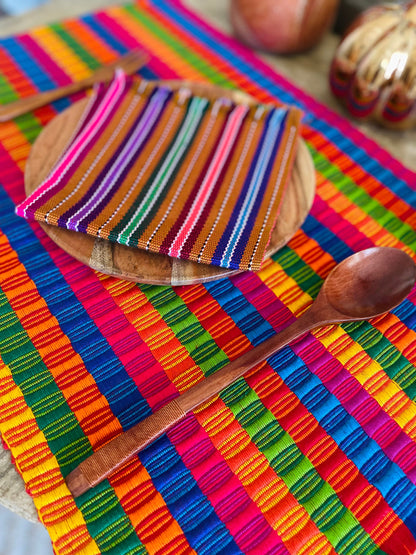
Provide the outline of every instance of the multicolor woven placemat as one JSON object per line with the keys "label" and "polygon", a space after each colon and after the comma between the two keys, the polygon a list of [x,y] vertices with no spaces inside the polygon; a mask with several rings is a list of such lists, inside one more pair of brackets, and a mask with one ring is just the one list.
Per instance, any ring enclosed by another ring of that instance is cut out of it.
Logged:
{"label": "multicolor woven placemat", "polygon": [[76,500],[70,496],[62,478],[98,446],[287,324],[310,303],[333,265],[353,252],[374,245],[394,246],[413,254],[416,248],[414,175],[348,124],[284,80],[242,46],[212,29],[175,0],[144,1],[42,28],[25,35],[0,41],[1,103],[84,76],[98,65],[139,44],[151,54],[142,77],[187,78],[241,88],[262,102],[277,99],[300,106],[306,114],[303,133],[315,161],[318,183],[316,200],[306,222],[286,247],[266,262],[262,270],[202,285],[173,288],[128,283],[94,272],[58,249],[37,225],[14,215],[15,205],[24,199],[22,172],[32,143],[48,120],[71,103],[67,99],[1,126],[0,251],[0,428],[59,555],[103,553],[122,554],[316,554],[408,554],[416,550],[416,291],[391,314],[366,322],[325,327],[286,348],[156,441],[114,476]]}

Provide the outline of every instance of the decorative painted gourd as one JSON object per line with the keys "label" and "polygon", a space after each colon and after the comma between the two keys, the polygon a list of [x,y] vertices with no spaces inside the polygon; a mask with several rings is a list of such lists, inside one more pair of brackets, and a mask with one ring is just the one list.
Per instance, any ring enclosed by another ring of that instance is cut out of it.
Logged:
{"label": "decorative painted gourd", "polygon": [[345,105],[350,113],[357,118],[374,120],[387,127],[403,129],[414,127],[416,123],[416,0],[405,4],[388,3],[368,9],[355,20],[344,36],[335,53],[330,70],[330,85],[333,92]]}

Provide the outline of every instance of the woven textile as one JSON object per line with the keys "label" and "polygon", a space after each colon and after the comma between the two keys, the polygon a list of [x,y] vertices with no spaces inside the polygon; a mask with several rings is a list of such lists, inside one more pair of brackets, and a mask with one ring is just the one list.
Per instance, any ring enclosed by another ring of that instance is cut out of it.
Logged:
{"label": "woven textile", "polygon": [[260,270],[296,150],[300,114],[299,110],[260,104],[236,104],[224,97],[214,98],[195,95],[186,86],[175,92],[169,87],[129,78],[120,70],[111,84],[98,87],[82,116],[81,121],[58,163],[43,182],[17,210],[19,215],[123,244],[198,262],[245,270]]}
{"label": "woven textile", "polygon": [[150,64],[140,72],[144,79],[179,77],[243,89],[260,102],[295,103],[306,113],[301,131],[316,164],[317,194],[308,219],[286,247],[264,262],[263,269],[208,283],[174,288],[129,283],[95,272],[67,255],[46,236],[38,224],[16,216],[14,207],[24,200],[23,171],[30,147],[44,125],[73,100],[66,99],[0,126],[1,185],[0,190],[0,429],[59,555],[108,553],[115,554],[315,554],[409,554],[416,550],[416,290],[390,314],[365,322],[323,327],[288,346],[210,402],[203,405],[98,487],[73,500],[62,479],[96,448],[244,352],[286,326],[310,304],[331,268],[351,253],[375,245],[386,245],[416,253],[415,176],[344,120],[331,113],[273,71],[248,50],[214,30],[175,0],[144,0],[0,41],[1,103],[81,77],[130,48],[141,46],[150,53]]}

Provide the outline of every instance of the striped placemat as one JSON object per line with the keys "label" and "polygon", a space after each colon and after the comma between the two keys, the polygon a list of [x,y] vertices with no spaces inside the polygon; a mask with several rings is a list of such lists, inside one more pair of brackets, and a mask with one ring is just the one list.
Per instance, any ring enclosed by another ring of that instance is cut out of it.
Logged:
{"label": "striped placemat", "polygon": [[96,448],[151,413],[177,395],[288,324],[311,303],[331,267],[351,253],[375,245],[392,246],[415,254],[415,175],[351,126],[271,70],[247,49],[209,26],[175,0],[142,0],[0,41],[0,102],[7,101],[77,79],[129,49],[139,47],[149,51],[150,63],[141,72],[142,79],[183,78],[243,89],[258,101],[295,104],[305,112],[302,133],[316,166],[317,195],[309,217],[288,245],[265,262],[260,272],[245,272],[226,280],[176,288],[128,283],[93,271],[61,251],[37,225],[15,215],[15,207],[24,200],[23,171],[30,147],[44,125],[77,98],[63,100],[0,127],[1,186],[0,191],[0,429],[59,555],[86,554],[314,554],[407,554],[416,550],[416,291],[390,314],[369,321],[322,328],[286,348],[176,426],[108,480],[74,501],[63,478]]}
{"label": "striped placemat", "polygon": [[236,103],[224,96],[196,95],[185,85],[176,91],[171,87],[128,77],[119,69],[111,83],[97,87],[83,113],[81,119],[58,161],[42,183],[16,210],[20,216],[146,250],[196,262],[243,270],[259,270],[276,221],[283,193],[289,177],[297,147],[300,113],[296,108],[259,104]]}

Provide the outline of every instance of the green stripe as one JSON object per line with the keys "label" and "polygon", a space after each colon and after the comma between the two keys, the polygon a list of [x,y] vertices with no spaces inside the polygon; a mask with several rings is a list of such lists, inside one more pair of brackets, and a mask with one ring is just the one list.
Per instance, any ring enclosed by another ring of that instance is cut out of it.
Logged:
{"label": "green stripe", "polygon": [[10,84],[6,79],[4,75],[0,74],[0,104],[7,104],[7,103],[17,99],[18,95]]}
{"label": "green stripe", "polygon": [[133,5],[128,5],[123,8],[130,16],[144,26],[158,38],[163,41],[165,45],[169,46],[181,59],[185,61],[208,79],[212,83],[226,87],[235,87],[235,83],[224,74],[217,68],[213,66],[204,58],[200,56],[180,40],[170,34],[156,20],[142,12],[138,8]]}
{"label": "green stripe", "polygon": [[225,353],[218,346],[210,334],[204,328],[196,317],[188,308],[182,299],[176,294],[174,289],[162,286],[144,285],[138,286],[152,305],[158,312],[165,322],[172,330],[177,339],[187,351],[193,360],[201,369],[205,375],[209,375],[225,365],[229,360]]}
{"label": "green stripe", "polygon": [[[8,322],[8,327],[1,331],[3,343],[0,347],[3,362],[10,368],[16,385],[20,388],[26,403],[31,408],[39,428],[43,433],[50,449],[56,458],[64,477],[92,452],[90,442],[83,432],[75,416],[70,409],[64,397],[9,303],[4,293],[0,288],[0,322]],[[108,482],[105,481],[74,501],[84,515],[89,532],[100,547],[100,551],[105,552],[111,549],[114,554],[123,554],[130,549],[136,549],[136,552],[144,555],[146,551],[140,542],[135,531]],[[90,506],[94,503],[95,510],[94,514],[85,509]],[[25,360],[31,361],[27,367],[22,366]],[[98,511],[103,518],[95,518]],[[105,499],[105,503],[100,503],[100,499]]]}
{"label": "green stripe", "polygon": [[[136,237],[141,234],[141,230],[145,229],[153,218],[159,208],[165,197],[161,188],[164,180],[171,169],[172,173],[164,185],[164,189],[168,190],[179,170],[183,161],[192,145],[192,141],[199,129],[204,119],[205,110],[208,105],[208,101],[202,98],[194,97],[189,103],[186,117],[184,117],[173,139],[160,157],[159,163],[147,181],[147,187],[144,187],[139,196],[134,203],[134,207],[139,210],[138,212],[123,231],[121,238],[126,240],[144,215],[150,204],[156,195],[158,195],[158,199],[149,213],[144,219],[140,227],[134,234],[132,238]],[[153,189],[152,195],[146,199],[144,198],[149,191],[149,189]],[[184,151],[180,157],[179,152],[182,147],[185,147]],[[165,167],[160,176],[158,174],[165,164]],[[134,241],[128,243],[137,245],[137,239]],[[191,128],[195,125],[193,133],[191,135]]]}
{"label": "green stripe", "polygon": [[[271,412],[266,408],[253,390],[242,379],[237,383],[224,391],[220,396],[233,413],[236,419],[248,434],[253,442],[266,458],[273,469],[280,477],[297,500],[305,509],[314,523],[327,538],[339,554],[346,555],[356,555],[357,551],[361,555],[379,554],[383,553],[361,526],[357,519],[340,500],[330,485],[322,479],[308,458],[304,455],[290,436],[280,425]],[[264,442],[264,428],[273,433],[274,441]]]}
{"label": "green stripe", "polygon": [[81,61],[87,65],[91,70],[94,70],[102,65],[95,57],[90,54],[65,27],[65,22],[63,23],[57,23],[51,24],[49,28],[79,57]]}
{"label": "green stripe", "polygon": [[[19,130],[30,144],[34,142],[42,129],[38,119],[30,112],[14,118],[14,122]],[[19,95],[3,75],[0,75],[0,104],[6,104],[15,100],[19,99]],[[17,147],[13,147],[8,151],[12,154],[15,148],[21,149],[21,144]]]}
{"label": "green stripe", "polygon": [[[131,221],[138,206],[143,200],[148,191],[152,185],[152,180],[155,176],[154,171],[151,178],[146,181],[134,201],[132,201],[130,207],[119,222],[109,233],[108,239],[114,241],[119,241],[119,235],[127,225],[129,230],[132,224]],[[186,115],[188,115],[192,105],[189,102],[186,108]],[[173,143],[177,138],[180,128],[180,126],[176,131],[173,139]],[[127,233],[125,230],[121,238],[125,241],[127,237]],[[164,161],[162,159],[156,169],[157,171]],[[166,104],[161,109],[161,113],[165,112]]]}
{"label": "green stripe", "polygon": [[390,379],[394,380],[407,395],[411,400],[416,400],[416,369],[415,365],[408,361],[405,357],[382,333],[365,321],[359,324],[354,322],[344,324],[343,327],[352,339],[362,346],[367,354],[382,367]]}
{"label": "green stripe", "polygon": [[406,223],[385,207],[378,201],[370,196],[366,191],[347,176],[335,165],[330,162],[325,156],[311,147],[310,151],[312,155],[316,170],[323,174],[338,190],[348,198],[351,203],[359,208],[393,236],[416,252],[416,232],[410,225]]}

